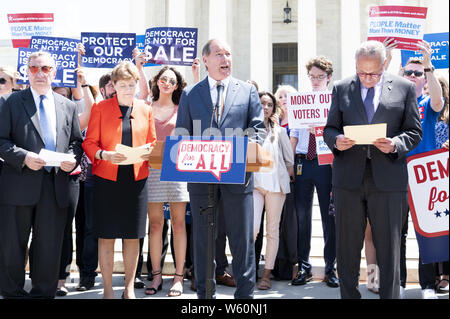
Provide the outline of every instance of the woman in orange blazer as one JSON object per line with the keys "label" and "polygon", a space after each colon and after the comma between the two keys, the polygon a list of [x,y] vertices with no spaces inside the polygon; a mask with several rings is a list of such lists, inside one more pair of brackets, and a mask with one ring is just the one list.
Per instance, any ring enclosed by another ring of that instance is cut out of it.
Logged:
{"label": "woman in orange blazer", "polygon": [[125,271],[125,291],[121,298],[135,298],[134,291],[134,280],[139,251],[139,239],[144,237],[146,232],[147,198],[148,154],[141,157],[142,161],[138,163],[127,165],[119,165],[128,158],[122,154],[115,151],[117,143],[132,147],[142,147],[151,150],[156,141],[156,135],[151,107],[143,101],[134,98],[137,84],[139,77],[137,68],[130,62],[122,62],[113,69],[111,79],[116,91],[116,96],[93,106],[83,147],[92,164],[92,171],[95,177],[93,200],[94,209],[93,224],[94,231],[99,239],[98,249],[99,253],[99,261],[104,287],[104,299],[113,299],[112,276],[114,261],[114,244],[116,238],[123,238],[123,256]]}

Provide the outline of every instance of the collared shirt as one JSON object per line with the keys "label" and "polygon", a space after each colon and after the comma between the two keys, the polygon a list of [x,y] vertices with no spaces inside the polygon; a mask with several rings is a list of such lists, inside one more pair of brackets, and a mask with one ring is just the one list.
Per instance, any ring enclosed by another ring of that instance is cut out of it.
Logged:
{"label": "collared shirt", "polygon": [[[45,94],[43,94],[47,97],[43,100],[44,107],[46,112],[46,114],[50,122],[51,127],[53,134],[54,142],[56,146],[56,109],[53,92],[52,89],[48,89],[50,90]],[[36,106],[37,112],[39,118],[40,120],[40,112],[39,107],[41,99],[39,93],[35,91],[32,87],[30,87],[34,101]]]}
{"label": "collared shirt", "polygon": [[[219,82],[208,75],[209,89],[210,87],[211,102],[212,100],[213,105],[215,105],[217,100],[217,88],[216,83]],[[230,77],[227,77],[226,79],[219,81],[223,83],[224,87],[223,96],[225,101],[227,94],[227,89],[230,82]]]}
{"label": "collared shirt", "polygon": [[307,154],[308,150],[309,142],[309,137],[310,133],[308,128],[302,128],[300,129],[291,129],[290,133],[290,137],[293,137],[298,139],[297,146],[296,144],[295,154]]}
{"label": "collared shirt", "polygon": [[[378,107],[382,91],[382,87],[384,78],[384,74],[383,74],[380,79],[380,80],[374,87],[374,97],[373,101],[374,107],[374,111],[375,113]],[[366,97],[368,92],[368,88],[366,88],[361,82],[361,96],[363,101],[364,101]]]}

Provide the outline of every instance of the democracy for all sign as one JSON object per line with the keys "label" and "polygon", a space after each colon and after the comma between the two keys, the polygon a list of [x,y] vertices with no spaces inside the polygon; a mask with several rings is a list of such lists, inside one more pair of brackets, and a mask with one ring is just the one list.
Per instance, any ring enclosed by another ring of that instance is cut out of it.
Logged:
{"label": "democracy for all sign", "polygon": [[149,59],[149,62],[157,64],[178,65],[191,66],[197,55],[197,46],[198,28],[157,27],[159,28],[150,28],[146,30],[145,39],[145,52]]}
{"label": "democracy for all sign", "polygon": [[409,204],[412,218],[417,235],[420,252],[424,263],[443,261],[448,260],[449,254],[448,244],[449,226],[449,150],[441,149],[433,151],[419,154],[408,158],[409,194]]}
{"label": "democracy for all sign", "polygon": [[397,49],[413,50],[417,49],[416,43],[423,38],[427,12],[427,8],[423,7],[399,6],[374,6],[370,8],[369,15],[369,21],[368,40],[374,40],[382,42],[387,38],[394,38],[398,44]]}
{"label": "democracy for all sign", "polygon": [[78,45],[80,42],[80,40],[76,39],[56,37],[36,36],[32,36],[29,48],[46,51],[63,51],[78,52]]}
{"label": "democracy for all sign", "polygon": [[181,182],[206,183],[243,184],[245,180],[246,158],[248,141],[248,137],[227,137],[219,138],[185,137],[166,137],[161,177],[160,181],[176,181]]}
{"label": "democracy for all sign", "polygon": [[334,159],[334,155],[325,142],[323,136],[324,126],[317,126],[319,127],[315,127],[316,149],[316,151],[318,159],[318,164],[321,165],[327,165],[332,164]]}
{"label": "democracy for all sign", "polygon": [[84,56],[82,56],[81,62],[82,66],[92,68],[113,68],[122,61],[132,61],[132,52],[136,45],[136,33],[81,33],[81,43],[83,43],[86,52]]}
{"label": "democracy for all sign", "polygon": [[7,14],[8,20],[11,33],[12,43],[14,48],[20,48],[18,47],[28,48],[30,43],[31,36],[53,36],[53,24],[54,18],[53,13],[19,13],[17,14]]}
{"label": "democracy for all sign", "polygon": [[[423,39],[429,43],[432,50],[431,61],[435,69],[449,69],[449,32],[445,32],[443,33],[424,34]],[[417,51],[402,50],[401,52],[402,66],[405,66],[409,58],[414,57],[423,58],[421,52]]]}
{"label": "democracy for all sign", "polygon": [[322,126],[326,124],[332,97],[332,93],[327,91],[322,92],[316,92],[300,93],[288,94],[287,101],[288,114],[289,128],[305,128],[311,126]]}
{"label": "democracy for all sign", "polygon": [[[52,56],[56,63],[57,71],[56,76],[52,84],[53,86],[62,87],[68,87],[73,88],[77,87],[77,77],[75,69],[77,68],[78,58],[78,52],[58,51],[48,51]],[[28,62],[28,58],[32,53],[38,51],[35,49],[23,48],[19,48],[18,53],[18,64],[17,69],[20,74],[20,78],[16,81],[20,84],[28,84],[27,68]]]}

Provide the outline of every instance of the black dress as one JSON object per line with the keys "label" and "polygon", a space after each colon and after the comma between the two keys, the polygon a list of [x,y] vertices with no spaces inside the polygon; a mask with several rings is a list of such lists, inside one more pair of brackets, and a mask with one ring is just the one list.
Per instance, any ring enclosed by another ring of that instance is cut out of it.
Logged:
{"label": "black dress", "polygon": [[[136,181],[134,176],[133,165],[119,165],[118,170],[117,181],[111,181],[95,175],[94,194],[94,211],[93,224],[94,232],[97,237],[105,239],[113,239],[117,238],[130,239],[136,239],[145,237],[146,231],[147,203],[147,179]],[[120,106],[122,114],[122,144],[132,147],[132,136],[130,115],[132,108]]]}

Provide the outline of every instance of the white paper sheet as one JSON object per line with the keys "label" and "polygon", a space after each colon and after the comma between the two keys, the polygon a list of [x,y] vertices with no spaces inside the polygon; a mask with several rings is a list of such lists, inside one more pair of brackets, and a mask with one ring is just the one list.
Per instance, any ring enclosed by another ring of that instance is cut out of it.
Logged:
{"label": "white paper sheet", "polygon": [[379,138],[386,138],[387,127],[387,123],[379,123],[381,124],[360,125],[344,126],[344,133],[345,137],[355,141],[356,144],[363,145],[372,144]]}
{"label": "white paper sheet", "polygon": [[66,161],[75,162],[75,155],[71,154],[61,153],[52,151],[45,149],[41,149],[40,153],[38,154],[40,158],[44,160],[46,163],[45,167],[46,166],[60,167],[62,162]]}

